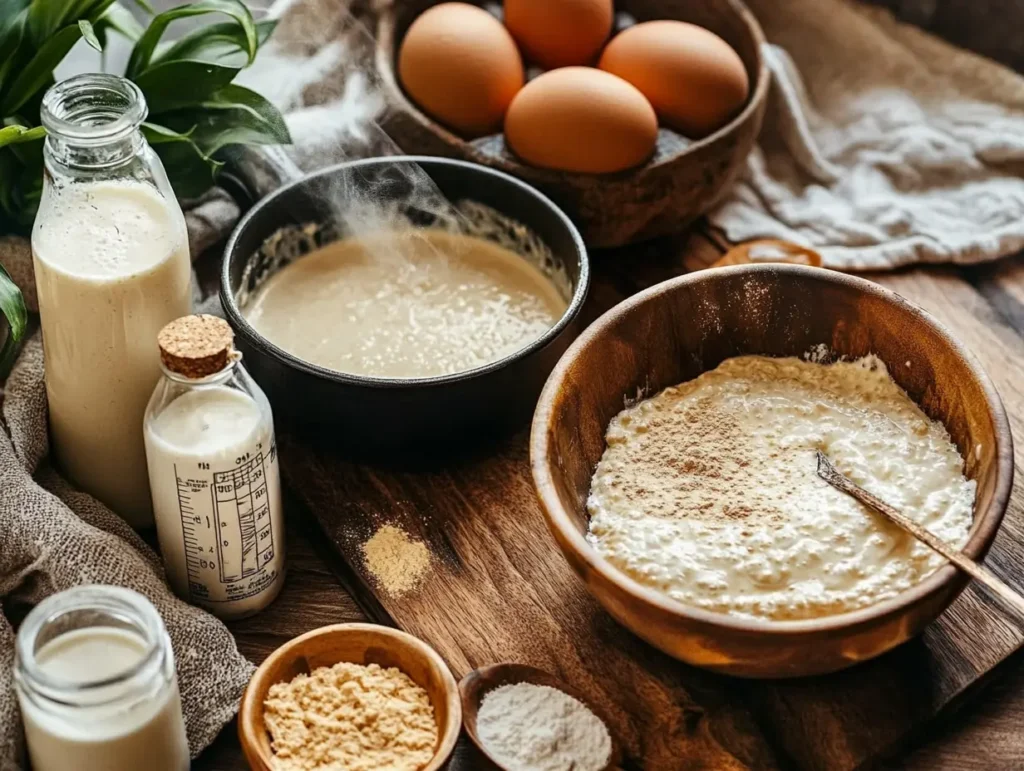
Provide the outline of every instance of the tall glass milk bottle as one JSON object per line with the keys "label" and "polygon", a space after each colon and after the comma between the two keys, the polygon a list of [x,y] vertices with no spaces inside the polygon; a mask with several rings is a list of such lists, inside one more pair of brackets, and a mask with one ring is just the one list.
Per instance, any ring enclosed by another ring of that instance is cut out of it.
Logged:
{"label": "tall glass milk bottle", "polygon": [[135,528],[153,525],[143,434],[143,418],[150,394],[160,377],[159,357],[151,342],[166,323],[191,311],[190,262],[185,222],[160,161],[139,131],[148,111],[141,91],[131,81],[104,74],[88,74],[69,79],[50,87],[43,100],[40,117],[48,133],[44,148],[45,173],[42,197],[31,237],[43,339],[52,448],[58,464],[76,485],[103,501]]}

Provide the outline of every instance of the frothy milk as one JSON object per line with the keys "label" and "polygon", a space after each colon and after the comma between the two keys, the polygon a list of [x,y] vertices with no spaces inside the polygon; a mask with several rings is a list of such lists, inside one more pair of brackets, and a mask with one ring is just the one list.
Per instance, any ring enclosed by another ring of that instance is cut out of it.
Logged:
{"label": "frothy milk", "polygon": [[160,375],[159,354],[152,342],[165,323],[190,312],[190,263],[184,219],[176,202],[167,200],[144,182],[109,182],[73,183],[57,189],[46,185],[32,239],[33,253],[46,362],[46,380],[52,440],[57,461],[76,484],[109,505],[135,527],[152,526],[152,514],[143,437],[143,417],[149,397]]}
{"label": "frothy milk", "polygon": [[[23,718],[33,771],[135,771],[183,771],[189,768],[189,752],[181,714],[180,696],[175,683],[154,697],[127,707],[123,704],[98,705],[90,709],[91,719],[85,720],[77,712],[41,707],[30,699],[22,699]],[[84,685],[123,676],[142,661],[148,649],[140,636],[123,629],[99,626],[79,629],[62,634],[45,644],[35,654],[36,663],[42,674],[62,683]]]}
{"label": "frothy milk", "polygon": [[432,229],[391,232],[333,242],[297,260],[270,277],[244,310],[250,323],[271,342],[305,361],[346,373],[392,378],[430,377],[471,370],[512,354],[544,335],[566,310],[567,303],[551,280],[520,255],[484,239]]}

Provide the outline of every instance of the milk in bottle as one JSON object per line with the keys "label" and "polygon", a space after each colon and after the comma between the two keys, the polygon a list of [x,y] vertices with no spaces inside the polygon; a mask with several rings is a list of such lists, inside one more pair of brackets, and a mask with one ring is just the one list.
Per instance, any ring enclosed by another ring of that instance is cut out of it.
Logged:
{"label": "milk in bottle", "polygon": [[134,83],[110,75],[92,74],[69,79],[52,87],[43,99],[42,120],[47,129],[44,189],[32,236],[32,243],[45,357],[45,374],[53,449],[58,464],[76,485],[103,501],[135,527],[151,526],[153,522],[142,428],[147,401],[160,375],[159,357],[151,342],[165,323],[189,312],[191,303],[189,251],[184,219],[159,160],[138,130],[146,114],[144,98]]}

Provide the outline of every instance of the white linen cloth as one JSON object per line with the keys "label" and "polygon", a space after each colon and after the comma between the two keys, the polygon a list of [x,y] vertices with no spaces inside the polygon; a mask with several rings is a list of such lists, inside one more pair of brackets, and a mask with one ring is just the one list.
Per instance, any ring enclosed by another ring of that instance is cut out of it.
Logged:
{"label": "white linen cloth", "polygon": [[918,262],[978,263],[1024,249],[1024,78],[994,62],[948,44],[918,28],[896,21],[889,11],[844,0],[747,0],[771,41],[765,52],[773,79],[765,124],[742,178],[708,218],[734,242],[765,236],[786,239],[820,250],[826,266],[846,270],[882,270]]}

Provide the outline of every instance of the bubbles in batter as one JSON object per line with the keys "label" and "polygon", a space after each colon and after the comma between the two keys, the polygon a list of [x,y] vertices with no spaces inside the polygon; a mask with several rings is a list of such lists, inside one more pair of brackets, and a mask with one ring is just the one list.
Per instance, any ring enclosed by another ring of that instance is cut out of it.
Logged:
{"label": "bubbles in batter", "polygon": [[963,476],[963,461],[942,424],[929,419],[897,385],[877,357],[825,365],[795,359],[746,356],[726,360],[715,369],[624,410],[610,422],[606,449],[591,480],[589,540],[604,557],[637,581],[687,604],[738,616],[781,620],[815,618],[868,606],[917,584],[945,561],[898,528],[817,477],[815,452],[822,449],[845,475],[891,503],[948,542],[962,546],[970,529],[976,484]]}
{"label": "bubbles in batter", "polygon": [[412,229],[332,242],[291,263],[267,279],[244,309],[249,322],[268,340],[303,360],[340,372],[390,378],[413,378],[443,375],[474,369],[510,355],[539,338],[557,322],[569,304],[558,289],[534,264],[513,252],[487,240],[436,229]]}

